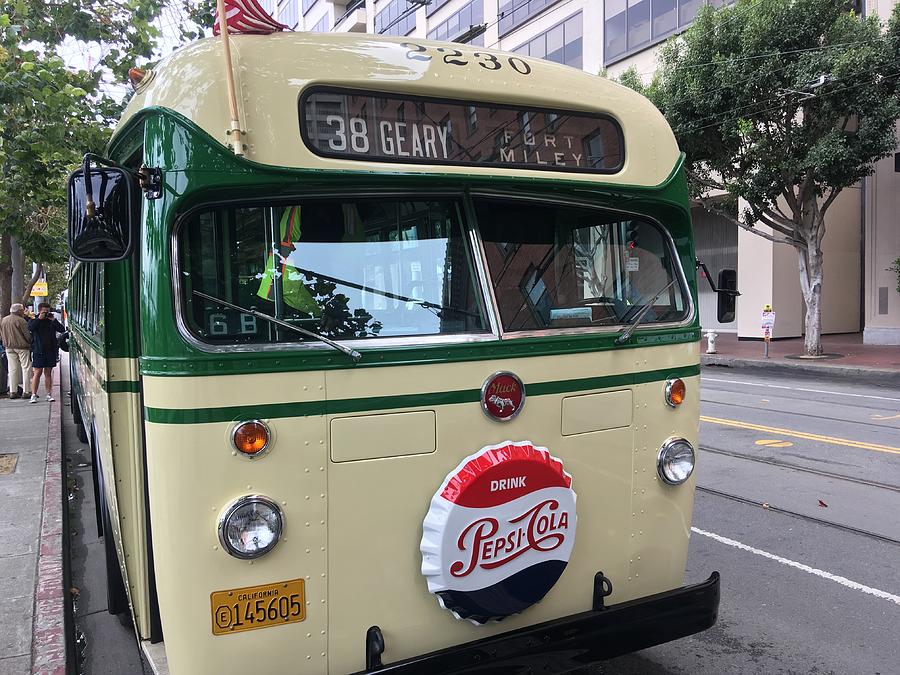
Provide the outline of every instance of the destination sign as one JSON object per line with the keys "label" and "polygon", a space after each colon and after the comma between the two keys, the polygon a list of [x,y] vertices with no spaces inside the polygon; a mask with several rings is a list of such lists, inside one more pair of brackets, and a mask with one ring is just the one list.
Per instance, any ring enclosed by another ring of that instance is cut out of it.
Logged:
{"label": "destination sign", "polygon": [[616,173],[624,164],[624,148],[620,126],[612,119],[604,115],[427,98],[330,89],[314,89],[300,99],[301,133],[305,144],[316,154],[326,157],[372,161],[536,169],[575,172]]}

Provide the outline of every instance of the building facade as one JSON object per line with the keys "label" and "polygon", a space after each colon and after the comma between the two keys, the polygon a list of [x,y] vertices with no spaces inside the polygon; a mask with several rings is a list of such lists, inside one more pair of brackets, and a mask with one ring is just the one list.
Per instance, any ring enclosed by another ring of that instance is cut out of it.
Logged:
{"label": "building facade", "polygon": [[[319,32],[357,32],[453,41],[541,58],[599,74],[604,69],[613,77],[632,67],[647,78],[655,70],[657,49],[662,42],[689,26],[704,2],[719,6],[732,0],[263,0],[262,5],[283,23],[296,30]],[[900,345],[900,294],[896,272],[889,269],[900,256],[900,154],[878,163],[875,173],[860,185],[846,190],[830,209],[823,248],[826,274],[823,286],[823,333],[862,333],[867,343]],[[722,326],[715,321],[716,300],[707,283],[700,279],[700,308],[703,327],[735,332],[742,338],[761,338],[760,314],[764,305],[772,304],[777,313],[774,338],[800,337],[804,329],[804,306],[800,289],[796,251],[746,232],[698,207],[693,211],[698,253],[715,276],[721,269],[737,269],[739,291],[737,321]],[[898,0],[868,0],[864,9],[886,18]]]}

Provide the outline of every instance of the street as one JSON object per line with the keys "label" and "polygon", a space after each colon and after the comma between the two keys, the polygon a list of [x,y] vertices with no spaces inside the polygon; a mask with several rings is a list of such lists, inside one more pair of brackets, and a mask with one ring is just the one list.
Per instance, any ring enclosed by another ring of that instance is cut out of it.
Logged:
{"label": "street", "polygon": [[718,624],[707,632],[604,664],[602,673],[900,673],[900,649],[896,640],[900,623],[900,461],[900,392],[893,388],[819,377],[772,375],[763,370],[703,368],[701,402],[701,453],[697,470],[697,491],[686,583],[704,580],[713,569],[722,573],[722,597]]}
{"label": "street", "polygon": [[[702,373],[701,442],[692,538],[685,583],[701,582],[714,569],[722,574],[722,598],[718,625],[704,633],[617,659],[591,669],[591,673],[661,675],[667,673],[756,673],[879,674],[900,673],[900,646],[896,640],[900,619],[900,413],[900,392],[895,388],[821,377],[773,375],[764,370],[704,368]],[[105,612],[101,545],[97,542],[90,479],[84,459],[89,456],[67,427],[65,442],[79,489],[75,501],[80,513],[73,516],[73,582],[80,590],[76,616],[87,642],[86,673],[141,672],[134,640],[118,620]]]}

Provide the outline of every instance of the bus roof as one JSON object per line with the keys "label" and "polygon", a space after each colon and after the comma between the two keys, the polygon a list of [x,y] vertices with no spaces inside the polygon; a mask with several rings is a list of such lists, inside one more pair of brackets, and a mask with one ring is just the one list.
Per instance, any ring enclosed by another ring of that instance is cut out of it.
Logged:
{"label": "bus roof", "polygon": [[[267,165],[300,168],[454,174],[493,174],[564,179],[650,187],[660,185],[668,178],[679,160],[679,148],[665,119],[648,100],[628,88],[580,70],[546,61],[462,44],[357,34],[286,32],[263,36],[232,36],[232,55],[247,159]],[[321,156],[311,151],[300,134],[298,100],[301,93],[313,84],[363,91],[454,100],[609,115],[621,126],[625,157],[620,169],[604,175],[564,170],[549,172],[537,168],[401,163]],[[182,114],[226,147],[228,143],[229,113],[221,39],[209,38],[192,43],[164,58],[142,82],[123,115],[119,128],[146,107],[163,107]]]}

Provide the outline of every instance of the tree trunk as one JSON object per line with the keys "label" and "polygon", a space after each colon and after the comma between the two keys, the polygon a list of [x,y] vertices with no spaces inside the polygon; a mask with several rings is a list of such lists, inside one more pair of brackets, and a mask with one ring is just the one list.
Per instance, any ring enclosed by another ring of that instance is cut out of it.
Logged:
{"label": "tree trunk", "polygon": [[[806,306],[804,349],[805,355],[813,357],[822,355],[821,336],[822,315],[821,298],[823,275],[823,255],[821,246],[825,233],[825,212],[820,208],[819,197],[811,180],[805,180],[800,189],[801,216],[797,233],[805,244],[804,248],[799,250],[799,265],[801,289]],[[829,206],[826,202],[825,209]]]}
{"label": "tree trunk", "polygon": [[821,293],[823,274],[823,256],[820,245],[824,227],[823,218],[817,217],[803,231],[803,238],[806,242],[806,248],[798,251],[799,257],[800,285],[806,308],[804,347],[805,356],[818,356],[822,354],[821,339]]}
{"label": "tree trunk", "polygon": [[806,307],[804,349],[806,356],[818,356],[822,354],[821,337],[822,311],[821,304],[821,292],[823,273],[823,254],[819,247],[812,244],[809,250],[800,254],[801,286]]}
{"label": "tree trunk", "polygon": [[27,304],[32,302],[31,292],[35,284],[41,277],[43,270],[43,264],[39,262],[34,266],[32,275],[23,292],[19,303]]}
{"label": "tree trunk", "polygon": [[11,236],[12,267],[11,296],[14,300],[21,297],[23,292],[25,256],[15,236]]}
{"label": "tree trunk", "polygon": [[12,301],[11,290],[12,268],[11,236],[8,232],[0,231],[0,318],[8,315]]}

